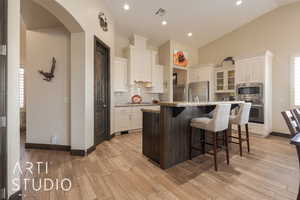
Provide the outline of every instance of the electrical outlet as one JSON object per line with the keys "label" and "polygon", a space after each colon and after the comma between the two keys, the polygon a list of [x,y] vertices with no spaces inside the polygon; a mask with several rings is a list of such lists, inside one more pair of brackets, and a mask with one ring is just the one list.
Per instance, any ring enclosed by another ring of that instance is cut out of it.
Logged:
{"label": "electrical outlet", "polygon": [[58,142],[58,136],[52,136],[51,139],[51,144],[57,144]]}

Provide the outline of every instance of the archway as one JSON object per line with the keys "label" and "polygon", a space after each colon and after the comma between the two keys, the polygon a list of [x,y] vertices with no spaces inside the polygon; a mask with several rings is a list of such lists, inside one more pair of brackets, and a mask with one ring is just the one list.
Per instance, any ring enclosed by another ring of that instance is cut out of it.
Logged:
{"label": "archway", "polygon": [[70,103],[70,142],[71,150],[86,150],[85,129],[85,90],[86,83],[85,82],[85,64],[86,56],[85,31],[75,18],[56,0],[31,0],[51,13],[54,16],[64,25],[71,34],[70,47],[71,74],[70,75],[70,99],[68,100]]}

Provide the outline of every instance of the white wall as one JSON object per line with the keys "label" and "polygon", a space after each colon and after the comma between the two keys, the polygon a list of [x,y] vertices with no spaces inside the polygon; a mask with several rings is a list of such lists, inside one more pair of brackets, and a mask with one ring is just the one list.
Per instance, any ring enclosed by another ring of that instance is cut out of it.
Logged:
{"label": "white wall", "polygon": [[290,64],[291,56],[300,52],[300,3],[295,3],[277,9],[255,20],[235,31],[211,43],[204,47],[199,49],[199,57],[200,63],[218,63],[227,56],[244,57],[249,57],[260,54],[266,50],[270,50],[274,53],[273,74],[273,94],[272,98],[273,102],[273,131],[289,133],[280,112],[291,108],[290,102],[290,93],[291,89],[290,84]]}
{"label": "white wall", "polygon": [[[96,36],[110,47],[111,53],[111,64],[114,56],[114,22],[112,17],[105,3],[101,0],[88,0],[90,1],[82,0],[70,1],[60,0],[56,0],[59,4],[67,10],[78,22],[84,30],[85,34],[85,60],[84,83],[85,87],[83,93],[84,91],[84,102],[80,101],[85,105],[80,104],[75,106],[84,107],[84,113],[82,113],[84,117],[83,124],[84,131],[77,131],[77,134],[74,136],[79,149],[87,149],[94,144],[94,76],[94,36]],[[101,29],[99,25],[98,14],[100,11],[105,13],[108,19],[109,31],[105,32]],[[113,130],[113,124],[111,119],[111,134]],[[113,118],[112,106],[111,108],[111,118]],[[112,86],[111,88],[111,95],[113,93]],[[81,121],[77,122],[81,124]],[[72,71],[72,65],[71,68]]]}
{"label": "white wall", "polygon": [[[173,55],[175,50],[179,50],[184,51],[187,53],[187,57],[189,61],[188,67],[189,66],[194,66],[198,64],[199,62],[199,54],[198,49],[182,43],[176,42],[178,41],[171,40],[171,47],[172,57]],[[172,64],[173,62],[173,56],[172,59]]]}
{"label": "white wall", "polygon": [[15,165],[20,159],[20,150],[19,115],[19,99],[18,76],[18,71],[20,63],[20,0],[8,0],[8,66],[7,77],[8,75],[7,83],[8,81],[7,90],[7,128],[8,142],[7,140],[8,148],[8,196],[16,192],[12,190],[13,187],[12,180],[19,177],[13,174],[13,169]]}
{"label": "white wall", "polygon": [[[113,19],[103,0],[77,0],[73,1],[57,0],[34,0],[49,11],[58,18],[71,33],[71,105],[71,148],[86,150],[94,144],[94,90],[93,86],[94,72],[94,36],[96,36],[110,47],[111,55],[111,64],[114,56],[114,24]],[[98,17],[99,12],[104,12],[108,19],[108,32],[104,32],[100,27]],[[112,92],[113,85],[111,83],[111,94]],[[113,112],[111,112],[111,120],[113,117]],[[75,88],[75,86],[80,86],[79,88]],[[111,121],[111,126],[113,126],[112,120]],[[111,101],[113,102],[113,97]]]}
{"label": "white wall", "polygon": [[[70,62],[70,33],[63,27],[61,28],[42,29],[31,31],[27,30],[26,53],[25,79],[26,85],[26,108],[27,124],[26,143],[51,144],[51,137],[56,136],[58,142],[53,144],[66,145],[70,145]],[[56,57],[57,64],[56,62],[55,76],[50,83],[42,79],[44,78],[38,73],[38,69],[47,72],[50,70],[52,63],[52,57]]]}

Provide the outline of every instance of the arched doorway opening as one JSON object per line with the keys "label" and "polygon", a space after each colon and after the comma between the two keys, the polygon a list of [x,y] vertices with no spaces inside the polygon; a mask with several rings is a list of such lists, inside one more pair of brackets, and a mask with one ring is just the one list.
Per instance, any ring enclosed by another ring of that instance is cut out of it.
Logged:
{"label": "arched doorway opening", "polygon": [[[38,129],[36,129],[34,134],[26,138],[26,144],[28,147],[42,144],[46,144],[45,148],[56,148],[80,150],[86,150],[85,139],[85,123],[84,107],[85,101],[85,55],[85,31],[74,17],[62,6],[57,1],[51,0],[24,0],[22,3],[30,2],[35,4],[42,8],[51,14],[65,27],[69,34],[67,41],[68,54],[69,60],[70,70],[64,72],[68,74],[68,91],[67,91],[62,104],[68,104],[68,115],[66,124],[63,124],[60,119],[58,123],[61,123],[61,126],[69,126],[66,130],[68,137],[60,135],[62,131],[57,127],[50,123],[52,119],[55,120],[55,116],[48,117],[49,124]],[[47,90],[51,90],[51,92],[44,91],[44,94],[54,94],[56,89],[53,87],[53,83],[46,84],[43,82],[39,83],[45,84],[43,89]],[[56,51],[55,47],[48,51],[42,47],[39,49],[43,49],[44,53],[48,53],[49,61],[52,59],[54,53],[52,52]],[[49,108],[51,110],[52,103],[47,102],[44,106]],[[38,123],[33,120],[27,120],[26,125],[27,128],[29,123]],[[37,113],[46,120],[46,116],[42,116],[43,112]],[[57,71],[57,79],[61,74],[61,72]],[[34,70],[35,76],[37,76],[37,70]],[[35,51],[33,50],[31,55],[34,55]],[[45,132],[49,131],[43,135],[41,132]],[[56,95],[49,96],[49,99]],[[55,37],[57,37],[57,31],[55,33]],[[39,35],[43,31],[39,31]],[[58,40],[56,44],[60,44]],[[37,58],[40,54],[36,54]],[[42,77],[40,77],[40,81],[42,81]],[[49,62],[49,67],[52,65]],[[59,86],[55,88],[58,90]],[[60,56],[58,53],[56,56]]]}

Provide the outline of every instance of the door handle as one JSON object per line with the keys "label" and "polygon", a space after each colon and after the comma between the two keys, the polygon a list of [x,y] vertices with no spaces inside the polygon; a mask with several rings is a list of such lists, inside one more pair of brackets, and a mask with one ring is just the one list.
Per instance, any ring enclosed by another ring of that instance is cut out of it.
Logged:
{"label": "door handle", "polygon": [[104,108],[108,107],[106,106],[108,105],[103,105]]}

